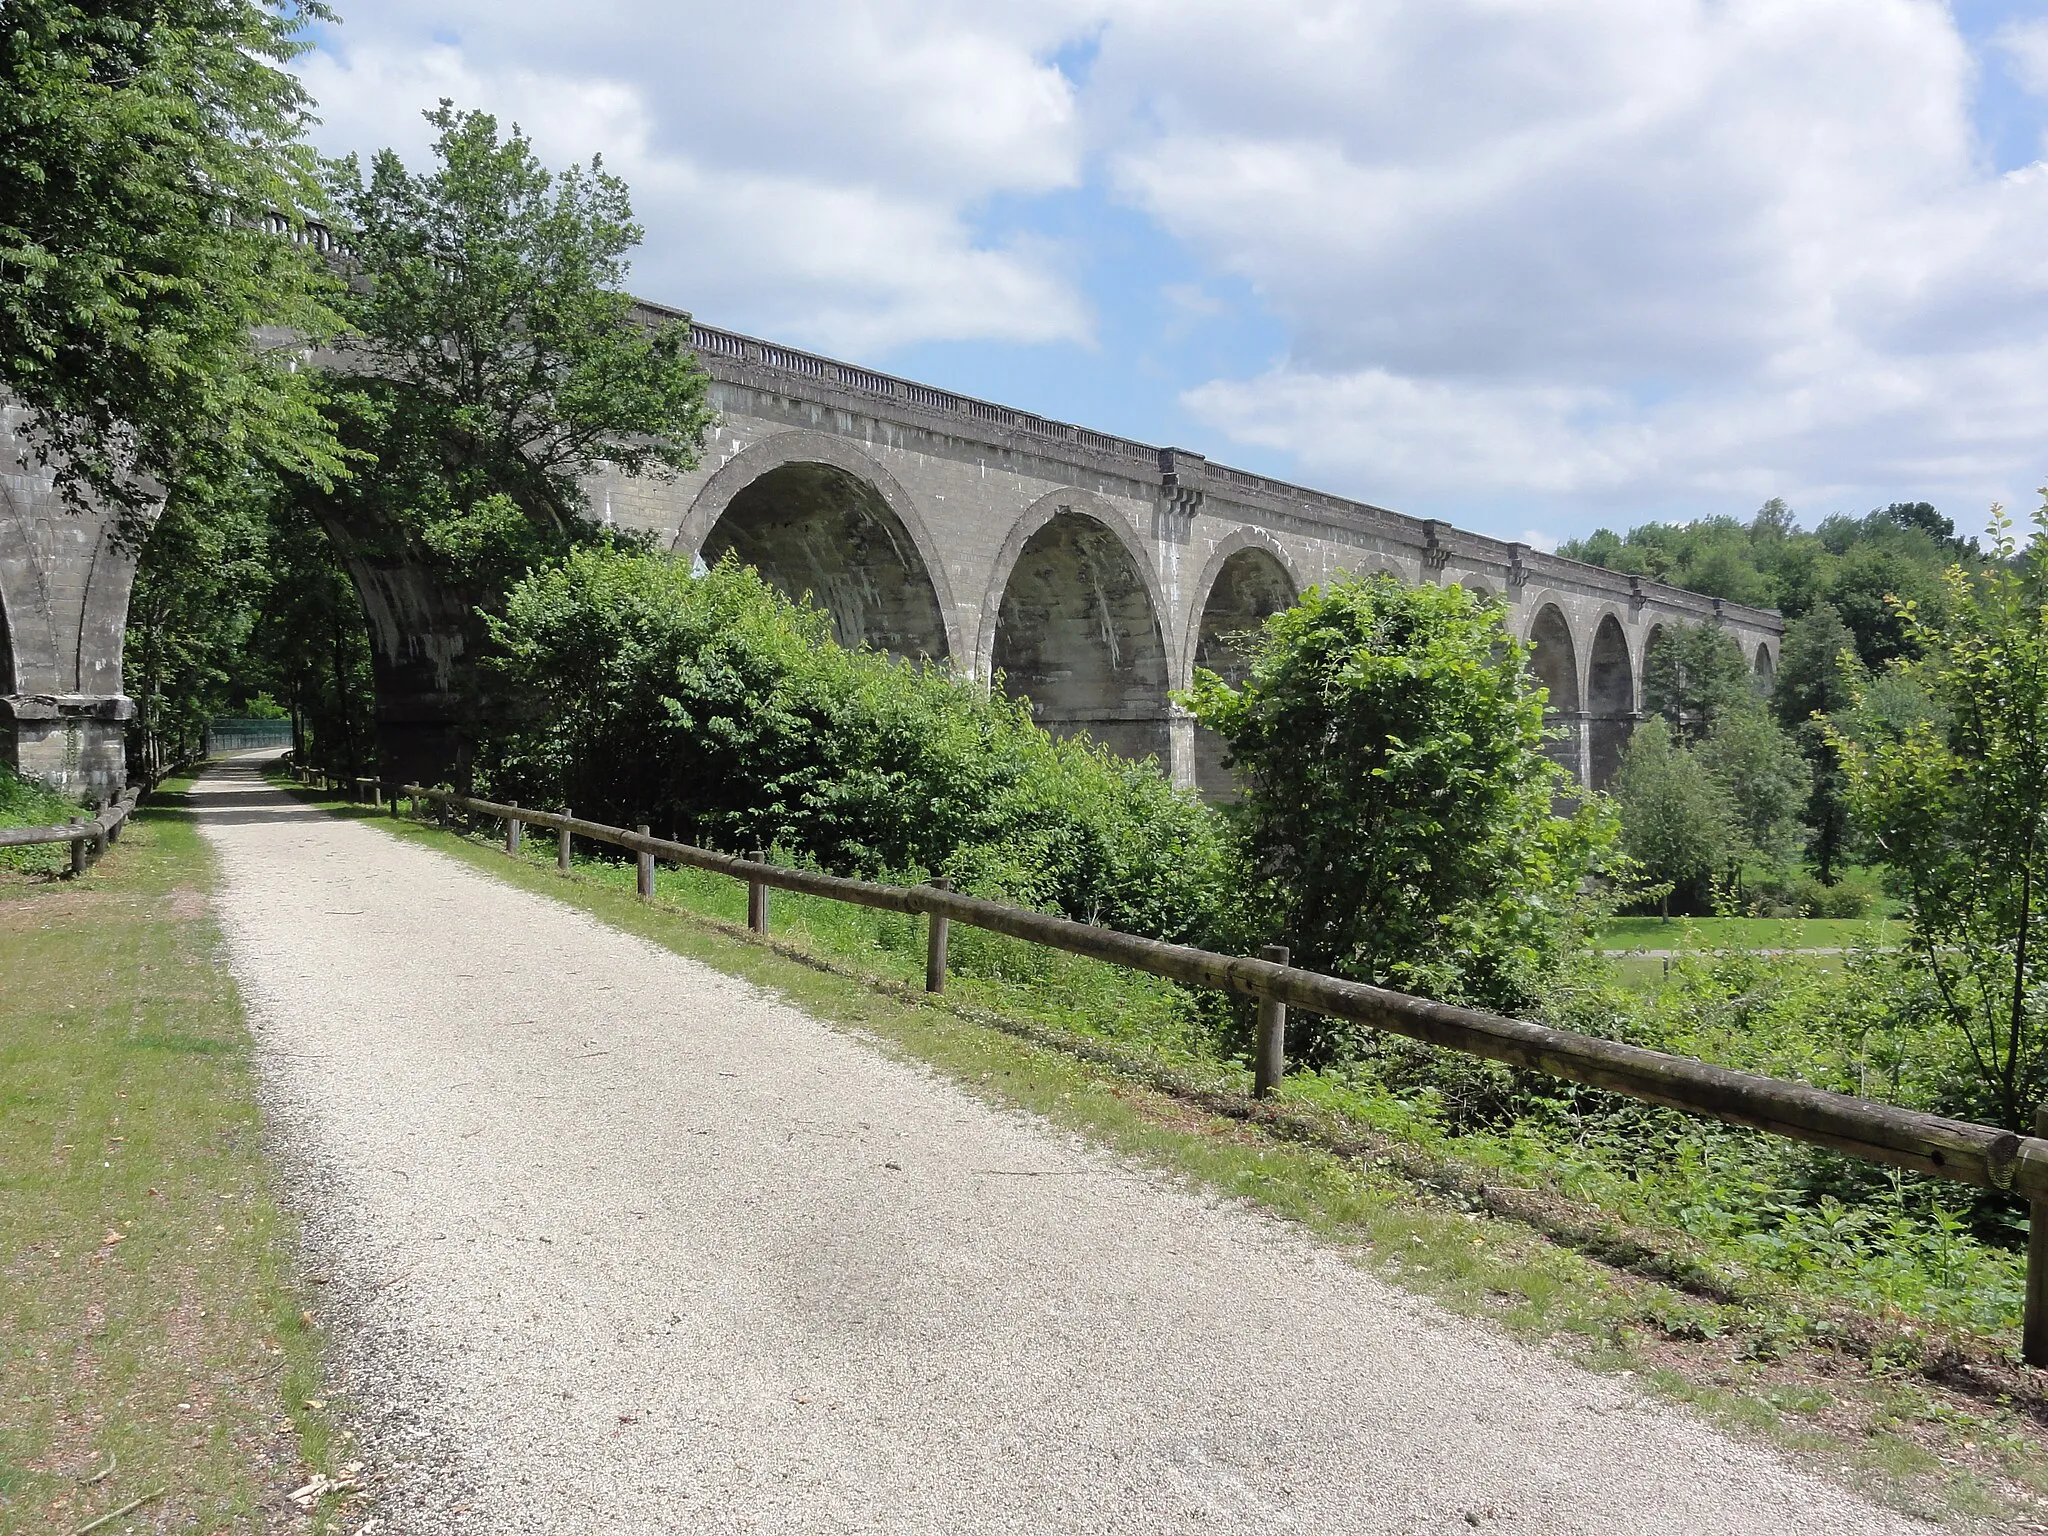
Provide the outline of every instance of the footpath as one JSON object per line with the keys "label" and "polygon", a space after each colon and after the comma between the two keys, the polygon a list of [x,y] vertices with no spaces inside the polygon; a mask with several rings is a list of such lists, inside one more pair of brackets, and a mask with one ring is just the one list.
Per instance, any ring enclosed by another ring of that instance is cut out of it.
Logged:
{"label": "footpath", "polygon": [[1640,1394],[1403,1294],[1274,1219],[1202,1196],[969,1094],[753,987],[383,832],[300,805],[236,761],[197,785],[198,819],[222,860],[220,915],[259,1047],[273,1141],[335,1336],[347,1412],[378,1490],[378,1536],[451,1532],[1213,1532],[1798,1533],[1856,1536],[1924,1530]]}

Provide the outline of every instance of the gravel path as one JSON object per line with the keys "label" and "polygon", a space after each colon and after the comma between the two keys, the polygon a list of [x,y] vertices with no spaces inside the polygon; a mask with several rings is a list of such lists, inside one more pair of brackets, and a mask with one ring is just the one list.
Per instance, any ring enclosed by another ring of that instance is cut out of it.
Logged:
{"label": "gravel path", "polygon": [[1280,1223],[1124,1165],[1033,1119],[992,1107],[747,985],[373,829],[303,809],[235,763],[200,782],[200,821],[222,858],[221,916],[260,1047],[273,1133],[337,1330],[353,1420],[384,1483],[376,1511],[383,1532],[1236,1532],[1794,1533],[1922,1531],[1638,1395],[1391,1289]]}

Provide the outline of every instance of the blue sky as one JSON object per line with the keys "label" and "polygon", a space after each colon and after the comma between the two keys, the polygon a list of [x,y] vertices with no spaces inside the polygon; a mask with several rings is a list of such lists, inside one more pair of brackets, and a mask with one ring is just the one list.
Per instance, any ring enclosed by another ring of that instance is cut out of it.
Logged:
{"label": "blue sky", "polygon": [[648,235],[634,286],[703,319],[1484,531],[1546,543],[1608,525],[1750,510],[1780,494],[1806,517],[1928,498],[1974,530],[1994,499],[2029,512],[2048,473],[2048,4],[1982,0],[1064,0],[994,6],[942,0],[790,0],[774,9],[593,0],[570,10],[525,0],[341,0],[343,18],[301,66],[323,109],[322,148],[423,150],[418,112],[443,94],[520,122],[552,163],[603,156],[631,182]]}

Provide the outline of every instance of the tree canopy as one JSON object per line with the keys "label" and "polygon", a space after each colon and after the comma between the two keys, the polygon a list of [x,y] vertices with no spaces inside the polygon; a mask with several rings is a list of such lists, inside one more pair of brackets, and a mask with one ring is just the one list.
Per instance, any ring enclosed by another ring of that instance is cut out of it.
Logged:
{"label": "tree canopy", "polygon": [[323,198],[315,158],[303,141],[312,103],[284,65],[306,48],[306,24],[329,14],[317,0],[126,0],[90,5],[54,0],[10,0],[0,20],[0,384],[28,406],[31,439],[75,498],[90,492],[135,510],[154,504],[161,486],[210,468],[230,477],[251,457],[325,482],[339,470],[331,433],[285,338],[315,338],[331,329],[334,283],[317,251],[272,229],[299,231]]}
{"label": "tree canopy", "polygon": [[1622,846],[1653,882],[1664,914],[1668,917],[1674,893],[1687,905],[1699,906],[1704,891],[1737,855],[1741,845],[1740,812],[1726,783],[1697,755],[1677,740],[1672,727],[1659,716],[1639,724],[1624,750],[1611,790],[1620,808]]}
{"label": "tree canopy", "polygon": [[380,464],[379,485],[359,491],[411,516],[419,533],[456,567],[474,564],[488,547],[515,538],[522,519],[530,536],[556,537],[577,527],[588,508],[583,481],[603,470],[671,475],[690,468],[708,422],[707,379],[690,350],[686,318],[644,323],[625,289],[627,254],[641,239],[626,186],[594,157],[590,170],[547,171],[517,128],[502,138],[495,118],[442,103],[426,117],[437,130],[434,170],[415,174],[389,149],[375,156],[366,180],[353,156],[338,164],[332,181],[358,279],[340,305],[346,323],[328,393],[354,447]]}
{"label": "tree canopy", "polygon": [[1919,602],[1922,613],[1934,613],[1947,598],[1941,574],[1952,562],[1976,563],[1980,557],[1974,541],[1957,538],[1952,521],[1926,502],[1894,503],[1863,516],[1831,515],[1810,531],[1801,529],[1784,501],[1773,498],[1747,522],[1730,516],[1709,517],[1682,524],[1646,523],[1621,536],[1606,528],[1559,547],[1563,556],[1650,577],[1692,591],[1782,611],[1792,621],[1829,602],[1848,625],[1863,663],[1874,667],[1905,653],[1910,643],[1891,597]]}
{"label": "tree canopy", "polygon": [[1644,694],[1647,711],[1664,718],[1682,738],[1692,743],[1704,738],[1727,713],[1753,707],[1756,697],[1752,675],[1735,638],[1716,625],[1665,625],[1647,652],[1644,668]]}

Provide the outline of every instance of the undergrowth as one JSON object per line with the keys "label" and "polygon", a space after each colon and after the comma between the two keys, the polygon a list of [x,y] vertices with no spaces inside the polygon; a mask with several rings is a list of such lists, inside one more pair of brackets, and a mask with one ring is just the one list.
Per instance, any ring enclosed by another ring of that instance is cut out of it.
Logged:
{"label": "undergrowth", "polygon": [[[80,812],[79,804],[33,780],[22,779],[7,764],[0,764],[0,828],[61,824]],[[26,875],[50,875],[68,867],[69,849],[67,844],[52,844],[0,849],[0,871]]]}

